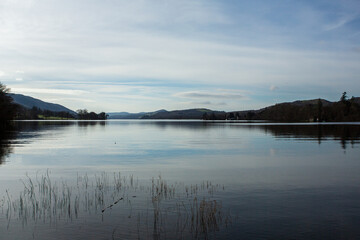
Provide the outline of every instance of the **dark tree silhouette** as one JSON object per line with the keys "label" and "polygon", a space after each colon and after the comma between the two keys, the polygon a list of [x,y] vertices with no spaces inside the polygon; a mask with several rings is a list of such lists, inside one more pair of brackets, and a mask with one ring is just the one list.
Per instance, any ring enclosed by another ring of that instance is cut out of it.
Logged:
{"label": "dark tree silhouette", "polygon": [[77,111],[78,119],[81,120],[106,120],[107,118],[107,116],[105,112],[102,112],[98,114],[94,113],[96,112],[91,112],[89,113],[87,109],[80,109],[78,110]]}
{"label": "dark tree silhouette", "polygon": [[8,94],[10,90],[10,89],[1,83],[0,84],[0,121],[1,125],[5,125],[6,124],[15,117],[16,113],[17,106],[11,101],[13,101],[11,97]]}
{"label": "dark tree silhouette", "polygon": [[348,100],[347,94],[346,90],[344,93],[343,91],[342,97],[341,95],[340,101],[344,103]]}
{"label": "dark tree silhouette", "polygon": [[290,103],[281,103],[261,109],[257,111],[246,111],[238,112],[238,119],[243,120],[266,120],[284,122],[297,122],[320,121],[331,122],[354,121],[360,121],[360,109],[359,98],[353,97],[349,100],[345,91],[338,102],[329,102],[323,99],[303,101],[297,101]]}

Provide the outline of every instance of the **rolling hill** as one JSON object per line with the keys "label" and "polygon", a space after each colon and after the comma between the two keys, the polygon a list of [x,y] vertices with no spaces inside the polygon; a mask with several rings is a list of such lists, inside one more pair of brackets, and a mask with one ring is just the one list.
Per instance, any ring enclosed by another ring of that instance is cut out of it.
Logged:
{"label": "rolling hill", "polygon": [[15,103],[28,109],[32,109],[30,108],[36,107],[42,110],[47,110],[55,112],[67,112],[75,116],[76,116],[76,112],[65,107],[59,104],[57,104],[46,102],[43,101],[32,97],[19,94],[10,93],[9,96],[12,97],[14,103]]}
{"label": "rolling hill", "polygon": [[256,110],[236,111],[227,113],[227,119],[248,120],[265,120],[286,122],[287,121],[291,122],[321,121],[336,121],[359,121],[360,117],[360,104],[359,106],[360,98],[358,97],[354,97],[349,100],[343,101],[333,102],[323,99],[302,100],[280,103],[260,109]]}

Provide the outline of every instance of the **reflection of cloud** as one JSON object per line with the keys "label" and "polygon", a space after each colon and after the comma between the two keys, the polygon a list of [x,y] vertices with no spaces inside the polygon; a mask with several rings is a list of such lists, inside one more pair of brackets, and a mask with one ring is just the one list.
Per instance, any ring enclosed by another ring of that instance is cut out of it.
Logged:
{"label": "reflection of cloud", "polygon": [[270,154],[271,156],[275,156],[277,152],[277,150],[273,148],[270,149]]}
{"label": "reflection of cloud", "polygon": [[200,91],[191,91],[187,92],[182,92],[174,94],[174,96],[178,97],[189,98],[231,98],[229,99],[238,98],[242,98],[244,97],[242,94],[230,92],[221,92],[217,93]]}
{"label": "reflection of cloud", "polygon": [[[135,107],[132,101],[124,102],[122,95],[132,95],[131,99],[144,100],[137,109],[141,111],[161,105],[173,108],[180,102],[173,97],[180,97],[188,101],[208,101],[212,103],[226,100],[229,106],[238,106],[237,99],[245,100],[241,93],[224,93],[220,91],[204,91],[221,86],[225,88],[252,91],[253,100],[265,103],[261,107],[272,104],[263,96],[281,86],[282,94],[288,90],[306,96],[310,85],[329,93],[325,95],[316,90],[315,96],[321,95],[327,98],[332,98],[333,89],[353,89],[357,92],[360,88],[356,80],[360,73],[358,51],[337,51],[358,45],[358,35],[354,19],[359,8],[359,0],[351,3],[326,3],[320,9],[318,4],[295,1],[291,4],[281,3],[275,5],[268,1],[235,5],[225,1],[192,0],[188,1],[159,1],[127,0],[92,1],[84,0],[40,1],[0,0],[1,18],[0,36],[1,68],[0,77],[9,87],[61,89],[54,91],[23,91],[31,93],[42,93],[72,95],[82,93],[62,89],[77,89],[90,92],[89,97],[104,107],[117,104],[132,111]],[[318,29],[342,29],[343,34],[335,34]],[[268,15],[258,9],[266,9],[280,14]],[[155,99],[141,99],[140,96],[149,97],[160,97]],[[17,76],[27,81],[16,82]],[[121,82],[132,86],[116,86]],[[320,48],[319,39],[325,40]],[[165,88],[160,89],[158,82]]]}

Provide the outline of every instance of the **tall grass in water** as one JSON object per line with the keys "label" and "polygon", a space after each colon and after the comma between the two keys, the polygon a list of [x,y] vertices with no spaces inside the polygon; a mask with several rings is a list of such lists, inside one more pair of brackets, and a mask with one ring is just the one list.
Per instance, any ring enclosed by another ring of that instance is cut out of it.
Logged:
{"label": "tall grass in water", "polygon": [[62,180],[53,180],[48,170],[45,174],[32,178],[28,176],[22,181],[23,189],[15,199],[8,191],[0,199],[0,207],[8,220],[13,219],[20,221],[25,225],[30,221],[37,223],[48,223],[56,225],[58,221],[70,221],[92,216],[102,216],[102,220],[113,215],[126,216],[113,230],[113,238],[122,238],[124,233],[118,229],[127,225],[131,228],[135,228],[139,238],[148,238],[159,239],[174,236],[178,238],[188,237],[195,238],[208,238],[209,234],[214,234],[218,231],[225,228],[231,220],[231,215],[224,213],[221,201],[213,195],[225,188],[210,182],[202,182],[201,184],[189,185],[182,183],[176,183],[170,184],[160,176],[153,178],[148,182],[141,182],[132,175],[123,177],[120,173],[100,173],[90,178],[87,174],[82,176],[78,175],[74,181],[69,182]]}

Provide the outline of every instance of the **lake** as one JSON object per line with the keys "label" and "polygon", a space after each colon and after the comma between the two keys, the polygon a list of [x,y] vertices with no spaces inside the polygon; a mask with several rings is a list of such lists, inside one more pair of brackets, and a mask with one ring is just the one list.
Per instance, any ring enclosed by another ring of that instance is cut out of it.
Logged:
{"label": "lake", "polygon": [[170,121],[111,120],[103,121],[16,121],[14,129],[1,132],[0,165],[0,239],[250,239],[360,239],[360,138],[360,123],[292,124],[259,122],[219,121]]}

